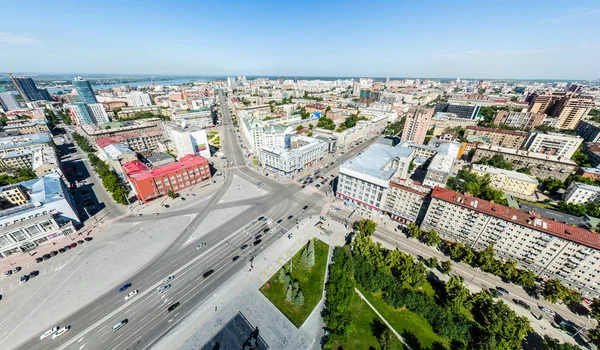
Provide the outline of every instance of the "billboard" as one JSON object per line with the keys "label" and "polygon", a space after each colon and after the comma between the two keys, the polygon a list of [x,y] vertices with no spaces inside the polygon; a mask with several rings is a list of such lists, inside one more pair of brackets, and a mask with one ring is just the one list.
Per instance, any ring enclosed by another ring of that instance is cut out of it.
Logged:
{"label": "billboard", "polygon": [[190,136],[193,149],[195,154],[207,158],[211,156],[206,131],[204,130],[200,130],[198,131],[190,132]]}

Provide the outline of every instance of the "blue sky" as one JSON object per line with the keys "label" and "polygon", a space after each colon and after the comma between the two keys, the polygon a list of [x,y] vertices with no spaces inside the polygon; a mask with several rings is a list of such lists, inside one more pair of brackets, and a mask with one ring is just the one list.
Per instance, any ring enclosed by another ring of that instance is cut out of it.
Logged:
{"label": "blue sky", "polygon": [[88,73],[242,75],[417,77],[600,79],[600,1],[590,1],[485,1],[208,1],[32,1],[3,1],[0,25],[0,65],[2,71],[23,72],[77,72]]}

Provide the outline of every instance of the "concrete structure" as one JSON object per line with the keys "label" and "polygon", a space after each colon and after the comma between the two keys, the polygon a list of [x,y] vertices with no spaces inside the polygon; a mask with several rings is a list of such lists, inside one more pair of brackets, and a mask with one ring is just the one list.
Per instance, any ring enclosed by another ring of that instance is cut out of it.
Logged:
{"label": "concrete structure", "polygon": [[298,173],[307,167],[312,165],[319,161],[328,153],[329,145],[328,143],[315,138],[300,136],[291,137],[290,144],[291,148],[285,148],[282,146],[277,146],[263,145],[257,157],[263,167],[276,173],[288,177]]}
{"label": "concrete structure", "polygon": [[152,167],[158,167],[169,164],[175,162],[175,158],[169,154],[164,152],[160,152],[146,158]]}
{"label": "concrete structure", "polygon": [[523,144],[522,148],[532,152],[548,154],[567,157],[567,158],[571,158],[572,156],[579,147],[583,141],[582,137],[557,133],[545,132],[539,132],[531,131]]}
{"label": "concrete structure", "polygon": [[24,77],[14,77],[9,72],[9,76],[14,85],[25,102],[28,103],[35,101],[44,100],[51,100],[50,96],[46,89],[38,89],[35,83],[32,78]]}
{"label": "concrete structure", "polygon": [[19,104],[14,95],[10,92],[0,92],[0,108],[1,108],[5,111],[19,110],[21,108]]}
{"label": "concrete structure", "polygon": [[542,92],[544,93],[534,95],[529,106],[529,112],[540,113],[545,113],[551,118],[555,119],[554,125],[560,129],[575,129],[581,119],[588,114],[590,110],[594,105],[594,96],[576,94],[573,92]]}
{"label": "concrete structure", "polygon": [[523,143],[527,137],[529,133],[523,131],[507,130],[495,128],[491,128],[476,126],[468,126],[466,129],[465,137],[471,135],[482,136],[486,136],[491,138],[491,143],[494,145],[516,149],[520,148]]}
{"label": "concrete structure", "polygon": [[600,200],[600,187],[573,181],[565,191],[563,195],[563,200],[568,203],[582,204],[586,204],[591,202],[595,202]]}
{"label": "concrete structure", "polygon": [[577,134],[581,136],[587,142],[598,142],[600,139],[600,123],[595,122],[591,120],[580,120],[575,130],[576,130]]}
{"label": "concrete structure", "polygon": [[0,187],[0,196],[11,203],[12,207],[0,211],[0,256],[5,257],[16,253],[25,252],[33,249],[43,242],[76,232],[73,224],[79,224],[79,219],[76,213],[74,204],[69,192],[64,186],[59,175],[53,174],[41,178],[23,182],[18,184]]}
{"label": "concrete structure", "polygon": [[406,120],[401,137],[401,141],[411,141],[416,143],[423,144],[426,136],[433,113],[432,109],[425,110],[423,109],[417,109],[410,112],[406,115]]}
{"label": "concrete structure", "polygon": [[156,115],[160,115],[160,108],[157,106],[139,106],[135,107],[126,107],[122,108],[118,111],[118,115],[119,119],[127,119],[133,117],[138,113],[143,112],[148,112],[152,113]]}
{"label": "concrete structure", "polygon": [[0,138],[0,155],[10,152],[42,147],[49,147],[53,148],[54,146],[50,133],[45,132],[35,134],[12,136]]}
{"label": "concrete structure", "polygon": [[129,162],[123,165],[123,170],[137,197],[141,201],[145,202],[152,199],[166,195],[168,190],[176,192],[195,185],[211,178],[210,168],[207,160],[201,156],[193,155],[186,155],[177,162],[172,163],[159,167],[151,169],[138,161]]}
{"label": "concrete structure", "polygon": [[462,127],[472,126],[476,126],[479,120],[480,119],[466,119],[457,117],[456,114],[437,112],[432,118],[430,122],[430,128],[433,128],[433,135],[436,136],[440,135],[443,131],[449,128]]}
{"label": "concrete structure", "polygon": [[103,148],[111,144],[122,144],[135,152],[147,154],[155,152],[159,147],[159,143],[164,139],[162,131],[150,131],[146,132],[140,132],[120,133],[116,136],[112,136],[95,139],[96,144],[101,148]]}
{"label": "concrete structure", "polygon": [[455,114],[458,118],[469,119],[475,119],[480,109],[480,105],[462,105],[446,103],[437,103],[434,109],[434,114],[439,112],[450,113]]}
{"label": "concrete structure", "polygon": [[497,125],[504,125],[516,128],[525,129],[532,129],[537,126],[541,125],[546,117],[546,114],[540,113],[526,112],[504,111],[497,111],[494,117],[493,123]]}
{"label": "concrete structure", "polygon": [[187,155],[199,155],[206,158],[210,158],[211,154],[207,138],[206,130],[194,128],[183,128],[173,123],[165,123],[165,138],[171,141],[172,147],[177,154],[177,158],[180,159]]}
{"label": "concrete structure", "polygon": [[576,170],[578,166],[575,162],[565,157],[537,153],[490,145],[479,145],[477,148],[472,160],[474,163],[485,157],[488,159],[496,155],[502,155],[506,161],[512,163],[515,169],[525,168],[529,168],[533,177],[538,177],[542,179],[549,178],[555,178],[562,181],[566,180],[568,176]]}
{"label": "concrete structure", "polygon": [[49,133],[49,129],[47,125],[47,121],[44,119],[39,119],[25,119],[9,120],[3,128],[3,131],[8,132],[16,132],[21,135],[44,133],[44,132]]}
{"label": "concrete structure", "polygon": [[392,219],[404,223],[414,222],[419,224],[423,218],[429,201],[428,195],[432,189],[407,182],[397,182],[393,180],[389,184],[389,188],[384,203],[383,210],[388,213]]}
{"label": "concrete structure", "polygon": [[448,179],[452,173],[452,169],[458,157],[461,145],[453,142],[437,143],[436,140],[436,154],[432,157],[427,169],[426,175],[422,185],[429,187],[445,186]]}
{"label": "concrete structure", "polygon": [[96,97],[89,81],[86,80],[81,77],[77,77],[73,79],[73,86],[76,90],[78,94],[81,101],[85,103],[94,104],[98,103]]}
{"label": "concrete structure", "polygon": [[122,169],[122,165],[133,161],[137,160],[137,156],[135,152],[134,152],[122,143],[114,143],[100,149],[103,157],[106,161],[122,180],[125,181],[126,177]]}
{"label": "concrete structure", "polygon": [[180,126],[184,125],[188,127],[203,129],[213,126],[210,109],[203,109],[203,110],[191,112],[183,113],[172,114],[170,119]]}
{"label": "concrete structure", "polygon": [[538,187],[539,183],[534,177],[519,172],[496,168],[484,165],[476,164],[471,164],[471,170],[478,175],[483,176],[489,176],[491,180],[490,185],[494,188],[519,195],[528,196],[533,196]]}
{"label": "concrete structure", "polygon": [[597,295],[600,290],[600,267],[598,263],[600,259],[600,239],[597,234],[586,229],[572,226],[542,217],[533,211],[529,213],[437,187],[431,192],[431,201],[421,227],[425,230],[435,229],[444,239],[462,243],[479,251],[493,244],[495,252],[500,258],[515,260],[522,266],[531,270],[545,279],[558,278],[567,286],[582,292],[584,296]]}
{"label": "concrete structure", "polygon": [[153,104],[152,99],[150,95],[146,93],[136,92],[135,92],[126,96],[128,106],[132,107],[149,106]]}
{"label": "concrete structure", "polygon": [[383,208],[389,185],[390,179],[406,179],[410,163],[414,152],[410,148],[399,145],[394,147],[379,143],[375,143],[362,153],[354,158],[343,163],[340,168],[336,196],[349,202],[360,208],[378,211]]}

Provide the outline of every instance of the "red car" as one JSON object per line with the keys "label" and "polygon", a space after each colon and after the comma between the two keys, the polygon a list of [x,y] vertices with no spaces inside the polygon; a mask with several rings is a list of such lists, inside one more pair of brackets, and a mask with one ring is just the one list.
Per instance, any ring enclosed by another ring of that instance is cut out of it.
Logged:
{"label": "red car", "polygon": [[73,243],[69,246],[72,248],[75,248],[77,245],[77,243]]}

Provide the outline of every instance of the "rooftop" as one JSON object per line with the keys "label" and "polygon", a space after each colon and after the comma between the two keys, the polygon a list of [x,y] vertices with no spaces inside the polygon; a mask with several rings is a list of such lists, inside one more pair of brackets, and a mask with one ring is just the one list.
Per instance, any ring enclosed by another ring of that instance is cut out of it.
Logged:
{"label": "rooftop", "polygon": [[569,225],[540,216],[536,211],[526,212],[483,200],[478,198],[437,187],[436,186],[431,193],[431,197],[455,204],[459,206],[464,207],[492,216],[557,237],[584,245],[591,248],[600,249],[600,240],[599,235],[587,229]]}
{"label": "rooftop", "polygon": [[540,153],[531,152],[523,150],[519,150],[515,149],[492,145],[485,145],[479,144],[477,146],[477,150],[487,150],[500,153],[525,157],[527,158],[543,160],[552,162],[556,162],[568,165],[577,166],[577,164],[572,160],[566,157],[562,156],[558,156]]}
{"label": "rooftop", "polygon": [[44,204],[64,199],[65,197],[59,174],[49,174],[37,179],[30,180],[15,184],[0,187],[0,192],[2,192],[6,189],[8,189],[18,186],[25,189],[29,195],[29,204],[24,205],[14,208],[7,209],[3,211],[0,211],[0,217],[2,217],[33,208],[35,203]]}
{"label": "rooftop", "polygon": [[600,192],[600,187],[583,183],[579,182],[574,182],[570,185],[572,186],[576,186],[577,188],[595,192]]}
{"label": "rooftop", "polygon": [[50,134],[51,133],[45,132],[40,133],[25,135],[12,136],[0,138],[0,151],[3,150],[10,149],[18,147],[24,147],[37,144],[44,143],[48,143],[52,142]]}
{"label": "rooftop", "polygon": [[128,176],[137,181],[140,181],[156,177],[163,176],[176,171],[199,165],[208,164],[208,162],[204,157],[188,154],[180,159],[178,162],[175,162],[151,169],[139,161],[133,161],[122,165],[123,170]]}
{"label": "rooftop", "polygon": [[135,152],[134,152],[126,146],[120,143],[115,143],[107,146],[103,148],[104,152],[112,159],[118,159],[120,155],[127,154],[135,155]]}
{"label": "rooftop", "polygon": [[401,144],[394,147],[379,143],[374,143],[362,153],[354,158],[347,161],[342,164],[341,168],[346,169],[365,174],[381,179],[388,180],[393,176],[397,169],[389,166],[390,161],[395,158],[408,158],[412,156],[413,152],[410,148],[401,146]]}
{"label": "rooftop", "polygon": [[477,126],[472,126],[472,125],[466,127],[467,131],[469,130],[482,131],[494,133],[504,134],[508,135],[527,136],[528,134],[527,132],[515,130],[508,130],[496,128],[492,128]]}

